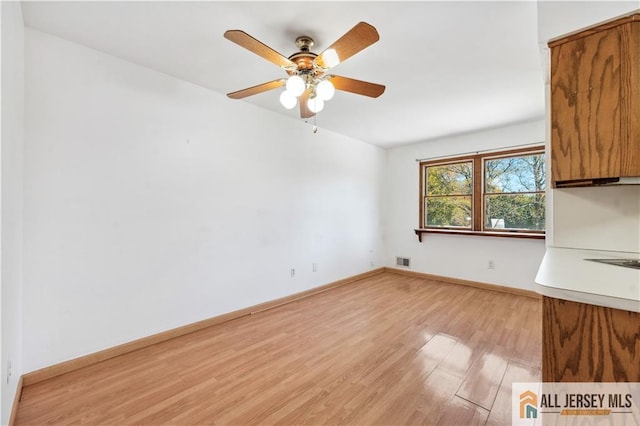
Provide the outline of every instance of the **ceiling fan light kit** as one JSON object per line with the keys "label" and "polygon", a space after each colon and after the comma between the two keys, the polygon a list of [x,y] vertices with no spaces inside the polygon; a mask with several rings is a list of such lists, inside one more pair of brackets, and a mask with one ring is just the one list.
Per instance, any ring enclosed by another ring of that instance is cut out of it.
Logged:
{"label": "ceiling fan light kit", "polygon": [[286,86],[286,91],[292,96],[296,98],[300,96],[305,91],[306,84],[302,77],[297,75],[293,75],[287,79]]}
{"label": "ceiling fan light kit", "polygon": [[[322,110],[324,105],[324,101],[332,99],[335,92],[335,88],[328,79],[320,79],[316,77],[310,77],[307,73],[306,80],[298,75],[293,75],[287,79],[286,88],[280,97],[280,101],[283,106],[288,109],[292,109],[297,103],[297,99],[307,90],[309,90],[309,108],[312,112],[316,113]],[[294,100],[293,106],[291,106],[290,99]],[[316,106],[311,106],[313,100]]]}
{"label": "ceiling fan light kit", "polygon": [[313,38],[306,36],[300,36],[295,41],[298,51],[287,58],[241,30],[230,30],[225,32],[224,37],[271,62],[279,66],[287,72],[288,78],[275,80],[227,94],[229,98],[240,99],[284,86],[285,90],[280,94],[280,102],[286,109],[292,109],[299,103],[301,118],[306,119],[312,117],[324,108],[324,103],[332,99],[336,90],[344,91],[375,98],[384,92],[385,86],[335,75],[325,74],[328,70],[378,41],[379,35],[374,27],[364,22],[360,22],[319,55],[309,51],[315,44]]}
{"label": "ceiling fan light kit", "polygon": [[316,94],[324,100],[327,101],[332,99],[335,93],[335,88],[332,83],[328,80],[321,80],[316,87]]}
{"label": "ceiling fan light kit", "polygon": [[290,91],[286,90],[281,93],[280,97],[280,101],[283,106],[287,109],[292,109],[296,106],[297,102],[297,99]]}

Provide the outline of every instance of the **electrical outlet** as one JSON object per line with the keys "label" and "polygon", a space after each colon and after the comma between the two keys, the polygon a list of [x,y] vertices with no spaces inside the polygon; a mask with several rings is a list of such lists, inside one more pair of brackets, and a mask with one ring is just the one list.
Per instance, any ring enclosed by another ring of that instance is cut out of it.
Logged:
{"label": "electrical outlet", "polygon": [[493,269],[491,270],[495,269],[495,262],[493,260],[489,260],[488,265],[488,269]]}
{"label": "electrical outlet", "polygon": [[291,268],[290,271],[290,275],[292,278],[295,277],[295,268]]}
{"label": "electrical outlet", "polygon": [[312,272],[317,272],[318,268],[318,264],[314,262],[313,264],[312,262]]}

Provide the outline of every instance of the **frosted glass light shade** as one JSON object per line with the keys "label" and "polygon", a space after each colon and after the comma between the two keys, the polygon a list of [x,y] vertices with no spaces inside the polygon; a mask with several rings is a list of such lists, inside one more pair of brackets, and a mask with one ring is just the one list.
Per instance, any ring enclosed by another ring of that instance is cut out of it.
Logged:
{"label": "frosted glass light shade", "polygon": [[287,109],[291,109],[295,107],[297,103],[297,101],[296,97],[291,94],[288,90],[286,90],[281,93],[280,97],[280,101],[283,106]]}
{"label": "frosted glass light shade", "polygon": [[319,112],[323,109],[324,105],[324,103],[323,99],[318,96],[311,98],[309,98],[308,103],[308,107],[311,112],[315,113]]}
{"label": "frosted glass light shade", "polygon": [[286,84],[286,88],[289,93],[295,97],[299,96],[304,92],[305,88],[305,82],[301,77],[297,75],[292,75],[294,76],[289,77]]}
{"label": "frosted glass light shade", "polygon": [[340,59],[335,49],[329,49],[322,53],[322,59],[324,63],[326,68],[330,68],[334,67],[340,63]]}
{"label": "frosted glass light shade", "polygon": [[328,80],[323,80],[317,85],[316,90],[317,96],[326,101],[331,100],[335,93],[335,89],[332,83]]}

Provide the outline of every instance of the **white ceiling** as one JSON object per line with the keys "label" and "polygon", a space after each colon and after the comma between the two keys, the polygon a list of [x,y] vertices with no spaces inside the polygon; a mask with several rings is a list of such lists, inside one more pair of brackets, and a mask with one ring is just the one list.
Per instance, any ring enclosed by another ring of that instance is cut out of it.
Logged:
{"label": "white ceiling", "polygon": [[[387,147],[514,123],[538,120],[544,117],[545,44],[548,39],[639,8],[640,1],[594,2],[479,1],[371,2],[244,2],[167,2],[163,1],[115,2],[22,2],[25,25],[197,84],[223,94],[287,75],[278,67],[223,38],[227,29],[242,29],[287,57],[296,51],[294,40],[298,35],[309,35],[316,40],[315,52],[319,53],[361,20],[378,28],[380,41],[334,68],[331,73],[387,85],[386,92],[377,100],[340,91],[317,117],[318,126],[374,144]],[[280,89],[232,102],[249,102],[300,121],[297,110],[285,110],[278,101]]]}

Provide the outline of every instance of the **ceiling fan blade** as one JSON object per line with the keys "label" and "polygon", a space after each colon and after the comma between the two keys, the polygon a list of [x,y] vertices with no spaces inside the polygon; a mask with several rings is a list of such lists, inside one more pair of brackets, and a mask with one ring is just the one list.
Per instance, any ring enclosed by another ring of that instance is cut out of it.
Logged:
{"label": "ceiling fan blade", "polygon": [[247,88],[238,91],[232,92],[227,94],[228,97],[234,99],[240,99],[257,94],[274,89],[284,86],[286,83],[286,79],[278,79]]}
{"label": "ceiling fan blade", "polygon": [[229,30],[224,33],[224,37],[269,61],[283,68],[290,67],[297,67],[294,63],[268,46],[241,30]]}
{"label": "ceiling fan blade", "polygon": [[364,49],[373,44],[379,40],[379,35],[374,26],[364,22],[360,22],[324,51],[315,59],[315,63],[319,66],[326,69],[334,67]]}
{"label": "ceiling fan blade", "polygon": [[377,84],[336,75],[329,75],[330,81],[337,90],[345,91],[374,98],[378,97],[384,93],[386,87],[383,85]]}
{"label": "ceiling fan blade", "polygon": [[304,91],[302,95],[298,98],[300,106],[300,117],[306,119],[314,116],[315,114],[309,109],[308,104],[309,97],[311,93],[311,89],[308,89]]}

